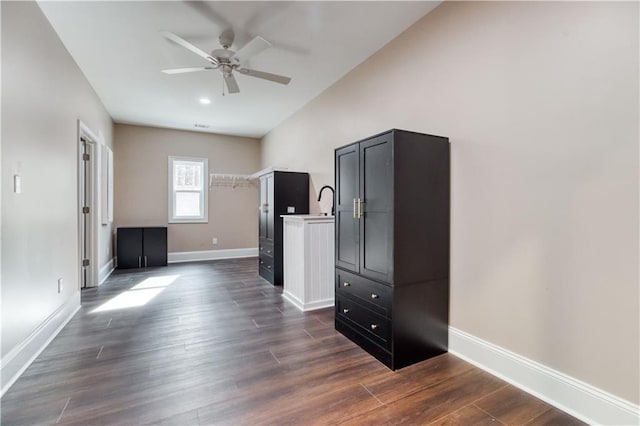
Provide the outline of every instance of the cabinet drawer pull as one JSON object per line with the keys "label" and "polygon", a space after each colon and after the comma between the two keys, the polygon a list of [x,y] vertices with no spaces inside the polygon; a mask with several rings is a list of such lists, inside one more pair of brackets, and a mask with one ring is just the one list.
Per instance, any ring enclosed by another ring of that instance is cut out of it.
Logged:
{"label": "cabinet drawer pull", "polygon": [[269,265],[268,264],[267,269],[271,269],[272,267],[273,266]]}
{"label": "cabinet drawer pull", "polygon": [[260,261],[261,266],[263,264],[265,263],[262,261]]}
{"label": "cabinet drawer pull", "polygon": [[345,287],[349,287],[351,284],[348,282],[344,282],[343,285]]}
{"label": "cabinet drawer pull", "polygon": [[372,293],[371,296],[372,299],[378,299],[379,297],[380,296],[374,293]]}
{"label": "cabinet drawer pull", "polygon": [[343,311],[344,314],[348,314],[350,310],[346,308],[344,308]]}
{"label": "cabinet drawer pull", "polygon": [[271,254],[269,253],[273,252],[271,250],[267,250],[267,253]]}
{"label": "cabinet drawer pull", "polygon": [[378,327],[378,325],[376,324],[371,324],[370,326],[371,330],[376,330]]}

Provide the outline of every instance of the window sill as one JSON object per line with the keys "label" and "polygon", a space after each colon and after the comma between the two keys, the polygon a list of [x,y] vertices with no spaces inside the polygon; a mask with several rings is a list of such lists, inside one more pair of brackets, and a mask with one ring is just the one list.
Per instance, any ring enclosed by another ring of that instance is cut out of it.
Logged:
{"label": "window sill", "polygon": [[208,223],[208,219],[195,219],[181,220],[173,219],[168,221],[169,224],[180,224],[199,223]]}

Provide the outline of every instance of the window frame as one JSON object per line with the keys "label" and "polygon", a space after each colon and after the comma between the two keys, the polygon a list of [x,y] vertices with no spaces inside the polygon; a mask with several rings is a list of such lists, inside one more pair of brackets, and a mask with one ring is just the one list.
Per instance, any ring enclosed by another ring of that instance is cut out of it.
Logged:
{"label": "window frame", "polygon": [[[208,223],[208,158],[194,157],[170,156],[168,158],[168,223]],[[175,162],[190,162],[201,163],[203,168],[202,179],[202,187],[200,191],[192,191],[195,192],[200,192],[201,211],[201,215],[197,217],[175,217],[176,190],[174,188],[174,166]]]}

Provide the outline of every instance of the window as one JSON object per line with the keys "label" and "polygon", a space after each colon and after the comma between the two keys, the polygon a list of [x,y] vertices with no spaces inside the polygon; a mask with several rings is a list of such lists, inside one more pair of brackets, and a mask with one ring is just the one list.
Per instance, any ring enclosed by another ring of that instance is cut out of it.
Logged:
{"label": "window", "polygon": [[169,157],[169,223],[208,222],[208,199],[207,182],[206,178],[208,175],[208,159],[202,158]]}

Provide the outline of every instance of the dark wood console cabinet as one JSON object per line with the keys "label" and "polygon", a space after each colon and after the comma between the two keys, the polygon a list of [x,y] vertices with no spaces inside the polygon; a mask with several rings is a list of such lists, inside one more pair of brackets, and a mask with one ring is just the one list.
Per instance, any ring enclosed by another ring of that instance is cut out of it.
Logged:
{"label": "dark wood console cabinet", "polygon": [[276,171],[272,171],[267,173],[260,175],[259,200],[259,275],[275,285],[283,286],[283,221],[280,215],[293,214],[309,214],[309,177],[307,173]]}
{"label": "dark wood console cabinet", "polygon": [[167,227],[122,227],[117,229],[117,265],[118,269],[151,267],[156,266],[167,266]]}
{"label": "dark wood console cabinet", "polygon": [[448,138],[398,130],[393,130],[335,149],[336,221],[335,328],[394,370],[448,351],[450,195],[450,147]]}

